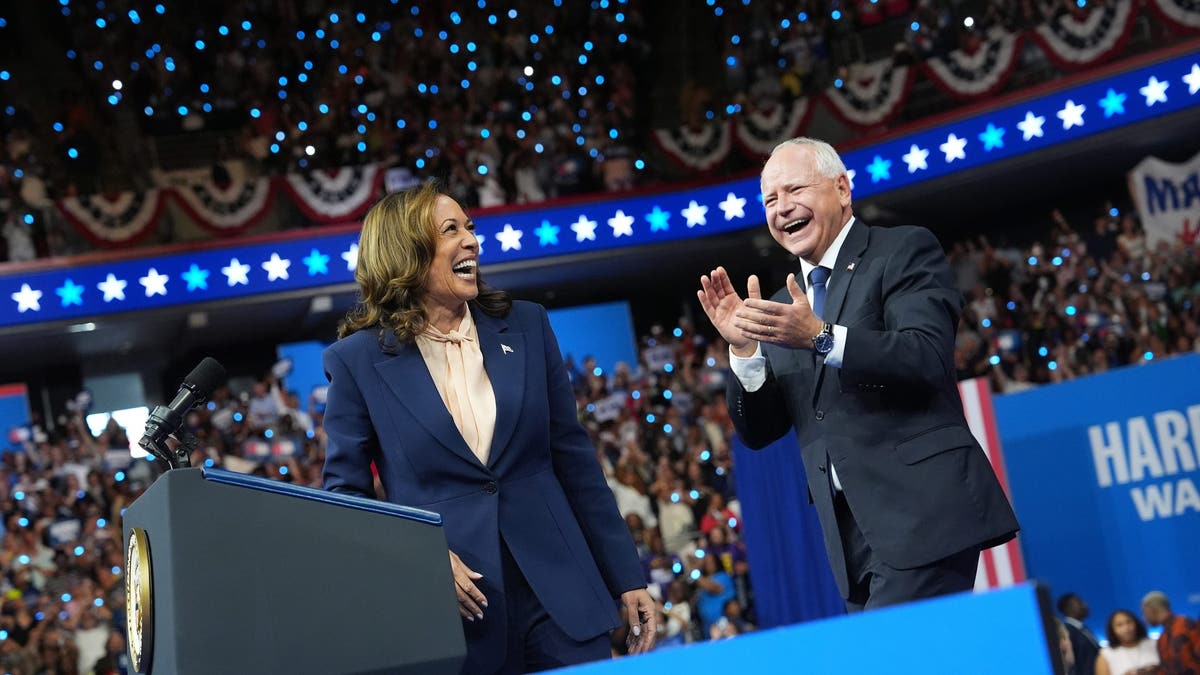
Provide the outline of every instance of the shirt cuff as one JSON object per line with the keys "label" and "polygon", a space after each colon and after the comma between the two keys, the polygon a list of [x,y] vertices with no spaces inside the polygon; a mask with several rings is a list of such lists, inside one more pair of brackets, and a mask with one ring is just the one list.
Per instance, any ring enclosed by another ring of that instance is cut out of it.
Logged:
{"label": "shirt cuff", "polygon": [[761,344],[758,344],[753,355],[746,357],[741,357],[734,354],[731,347],[729,352],[730,368],[746,392],[754,392],[762,387],[766,379],[766,360],[762,353]]}
{"label": "shirt cuff", "polygon": [[842,368],[847,335],[847,327],[839,325],[835,325],[831,328],[834,339],[834,346],[830,353],[825,356],[824,365],[838,368]]}

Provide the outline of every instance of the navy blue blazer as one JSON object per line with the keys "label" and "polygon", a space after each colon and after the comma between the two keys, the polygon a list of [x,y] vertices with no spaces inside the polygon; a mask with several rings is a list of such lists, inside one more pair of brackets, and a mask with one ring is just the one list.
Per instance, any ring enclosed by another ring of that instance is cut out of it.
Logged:
{"label": "navy blue blazer", "polygon": [[330,382],[325,420],[327,439],[324,485],[327,489],[375,497],[370,463],[375,462],[388,501],[441,513],[449,548],[484,578],[476,583],[490,602],[483,621],[464,624],[472,652],[468,662],[494,669],[505,659],[506,620],[501,555],[501,537],[551,618],[573,639],[584,641],[614,629],[620,621],[614,597],[646,585],[634,544],[603,475],[593,445],[578,420],[575,397],[544,307],[516,301],[506,319],[492,318],[470,302],[486,370],[493,386],[497,406],[496,425],[487,465],[482,464],[463,439],[440,397],[416,344],[399,342],[394,333],[368,329],[348,336],[325,349],[322,362]]}
{"label": "navy blue blazer", "polygon": [[[750,448],[761,448],[794,429],[800,444],[811,498],[817,509],[834,575],[844,597],[848,594],[848,581],[827,466],[832,459],[847,501],[868,544],[888,566],[905,569],[926,565],[974,546],[985,548],[1010,540],[1018,529],[1016,518],[983,451],[968,428],[962,409],[953,357],[956,330],[963,302],[940,244],[930,231],[918,227],[873,228],[857,220],[841,247],[827,292],[822,319],[848,328],[842,368],[826,367],[814,351],[762,344],[769,371],[764,387],[747,393],[735,376],[728,380],[727,400],[736,430]],[[786,287],[773,296],[774,301],[792,302]]]}

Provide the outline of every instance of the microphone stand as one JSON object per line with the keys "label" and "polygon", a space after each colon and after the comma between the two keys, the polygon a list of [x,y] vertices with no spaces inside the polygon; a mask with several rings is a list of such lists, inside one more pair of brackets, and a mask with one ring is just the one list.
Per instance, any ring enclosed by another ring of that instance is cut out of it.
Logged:
{"label": "microphone stand", "polygon": [[[187,468],[191,466],[190,454],[199,446],[199,439],[192,433],[181,428],[169,435],[160,442],[156,442],[151,438],[151,434],[144,434],[139,443],[140,447],[157,458],[167,462],[169,469]],[[165,416],[170,412],[165,406],[157,406],[153,414]],[[176,440],[178,444],[173,451],[166,443],[166,438],[170,438]]]}

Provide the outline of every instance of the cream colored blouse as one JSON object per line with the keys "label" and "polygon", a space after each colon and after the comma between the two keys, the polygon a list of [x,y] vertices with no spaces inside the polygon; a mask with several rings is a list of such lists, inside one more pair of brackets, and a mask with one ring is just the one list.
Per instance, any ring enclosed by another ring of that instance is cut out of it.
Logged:
{"label": "cream colored blouse", "polygon": [[487,465],[496,419],[496,404],[494,392],[484,366],[476,328],[471,313],[467,311],[457,330],[444,333],[431,325],[415,338],[415,342],[427,366],[436,388],[461,435],[482,464]]}

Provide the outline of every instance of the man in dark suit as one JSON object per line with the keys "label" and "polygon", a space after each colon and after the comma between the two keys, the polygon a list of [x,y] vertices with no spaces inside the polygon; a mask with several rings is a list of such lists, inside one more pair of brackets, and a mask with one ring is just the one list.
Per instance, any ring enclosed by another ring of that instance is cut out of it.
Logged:
{"label": "man in dark suit", "polygon": [[1065,617],[1063,622],[1067,632],[1075,658],[1075,675],[1094,675],[1096,663],[1100,648],[1096,635],[1082,622],[1089,616],[1090,610],[1085,601],[1077,593],[1065,593],[1057,602],[1058,611]]}
{"label": "man in dark suit", "polygon": [[1018,523],[984,453],[967,427],[957,389],[953,353],[962,298],[938,240],[924,228],[873,228],[854,220],[848,175],[837,153],[824,142],[799,137],[776,148],[762,170],[761,187],[769,232],[784,249],[798,257],[801,275],[789,274],[785,288],[763,301],[756,276],[748,279],[748,298],[740,298],[723,267],[702,278],[699,298],[707,315],[731,347],[728,405],[737,431],[749,448],[762,448],[794,428],[801,446],[811,500],[817,509],[835,579],[850,612],[973,589],[980,550],[1012,539]]}

